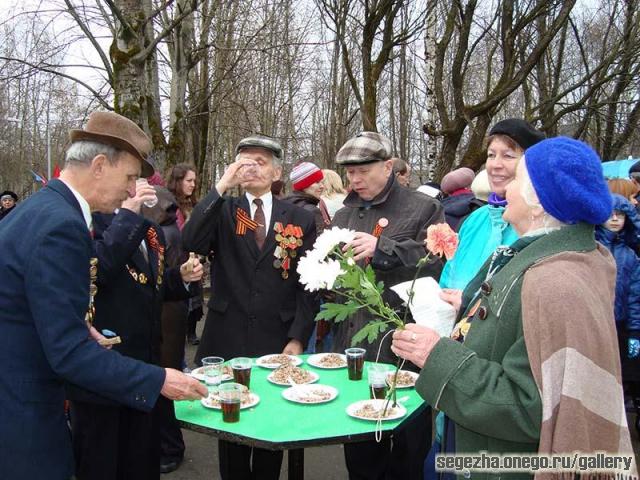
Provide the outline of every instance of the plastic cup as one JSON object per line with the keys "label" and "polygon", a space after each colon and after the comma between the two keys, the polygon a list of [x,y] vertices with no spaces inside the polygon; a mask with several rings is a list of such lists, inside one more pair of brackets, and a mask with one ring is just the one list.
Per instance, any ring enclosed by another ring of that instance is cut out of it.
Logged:
{"label": "plastic cup", "polygon": [[233,374],[234,382],[238,383],[250,388],[251,371],[252,367],[252,361],[250,358],[242,357],[231,359],[230,363],[232,370]]}
{"label": "plastic cup", "polygon": [[364,357],[366,350],[362,348],[350,348],[345,350],[345,353],[347,358],[348,376],[349,380],[361,380],[362,378],[364,361]]}
{"label": "plastic cup", "polygon": [[[153,208],[158,203],[158,199],[155,195],[154,199],[143,202],[145,206],[149,208]],[[145,186],[149,185],[147,179],[143,178],[139,178],[136,182],[137,189],[140,186]]]}
{"label": "plastic cup", "polygon": [[221,382],[222,370],[222,366],[225,360],[221,357],[212,356],[208,357],[205,357],[202,359],[203,371],[205,382],[208,386],[218,386]]}
{"label": "plastic cup", "polygon": [[218,392],[218,396],[220,400],[223,422],[230,423],[235,423],[239,421],[240,416],[241,396],[244,389],[243,385],[233,382],[220,385]]}
{"label": "plastic cup", "polygon": [[373,364],[368,366],[367,372],[370,399],[385,399],[388,391],[387,376],[390,370],[389,370],[388,366],[380,364]]}

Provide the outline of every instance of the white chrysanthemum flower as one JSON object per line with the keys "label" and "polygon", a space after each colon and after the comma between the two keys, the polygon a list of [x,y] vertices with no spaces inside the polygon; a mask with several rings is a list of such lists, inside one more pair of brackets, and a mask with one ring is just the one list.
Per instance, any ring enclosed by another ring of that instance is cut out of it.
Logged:
{"label": "white chrysanthemum flower", "polygon": [[339,260],[330,260],[324,261],[318,256],[316,251],[312,250],[299,260],[297,270],[300,276],[300,283],[304,285],[306,290],[311,291],[316,291],[322,289],[332,289],[339,276],[345,273],[341,268]]}
{"label": "white chrysanthemum flower", "polygon": [[322,259],[325,259],[329,253],[333,250],[335,246],[341,243],[348,243],[353,240],[356,232],[352,230],[336,227],[324,231],[316,240],[313,247],[313,251]]}

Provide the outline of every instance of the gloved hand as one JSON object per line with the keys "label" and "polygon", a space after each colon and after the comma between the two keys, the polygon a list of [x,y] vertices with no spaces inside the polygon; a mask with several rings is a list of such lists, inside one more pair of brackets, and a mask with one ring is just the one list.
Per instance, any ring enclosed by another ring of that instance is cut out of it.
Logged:
{"label": "gloved hand", "polygon": [[640,357],[640,340],[637,338],[629,338],[628,341],[628,350],[627,355],[629,359],[633,359],[638,358],[639,355]]}

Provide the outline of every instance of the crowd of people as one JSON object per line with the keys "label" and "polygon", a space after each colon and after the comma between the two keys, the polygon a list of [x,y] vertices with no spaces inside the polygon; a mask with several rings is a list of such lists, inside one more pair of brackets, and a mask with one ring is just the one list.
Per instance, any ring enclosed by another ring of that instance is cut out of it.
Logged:
{"label": "crowd of people", "polygon": [[[349,479],[421,479],[452,475],[436,471],[435,455],[478,452],[536,454],[610,452],[631,458],[627,478],[637,475],[625,412],[625,393],[634,405],[640,405],[640,258],[640,222],[636,198],[640,190],[640,163],[632,168],[629,179],[605,181],[597,153],[583,142],[563,137],[549,138],[522,119],[506,119],[492,125],[486,140],[486,166],[480,173],[462,166],[446,174],[440,182],[413,188],[410,164],[394,156],[391,140],[376,132],[363,132],[345,142],[334,158],[338,171],[323,169],[309,157],[293,164],[287,181],[283,177],[284,150],[275,139],[255,134],[239,140],[233,161],[215,185],[198,201],[196,168],[187,164],[175,165],[163,179],[148,160],[152,145],[148,136],[130,120],[114,113],[94,112],[83,130],[72,130],[61,176],[16,206],[17,194],[2,192],[0,286],[0,477],[10,479],[61,479],[96,480],[155,479],[180,467],[186,448],[172,402],[206,396],[207,388],[182,370],[206,357],[256,357],[272,353],[343,352],[374,315],[362,308],[343,323],[314,322],[327,293],[307,292],[297,279],[296,264],[324,229],[336,226],[356,231],[350,244],[356,263],[372,266],[389,306],[400,311],[406,307],[390,287],[415,277],[428,227],[446,222],[459,234],[459,246],[453,259],[430,258],[419,274],[436,278],[442,288],[441,298],[453,306],[458,317],[449,338],[409,319],[405,328],[367,345],[366,360],[393,363],[400,357],[419,375],[415,387],[428,406],[387,439],[345,443],[344,452]],[[278,479],[281,471],[282,453],[219,439],[219,472],[222,479]],[[196,323],[203,315],[203,273],[207,261],[212,275],[202,337],[196,335]],[[283,249],[278,238],[283,225],[293,225],[297,245]],[[195,359],[185,358],[185,341],[198,346]],[[491,474],[470,472],[471,478],[491,478]]]}

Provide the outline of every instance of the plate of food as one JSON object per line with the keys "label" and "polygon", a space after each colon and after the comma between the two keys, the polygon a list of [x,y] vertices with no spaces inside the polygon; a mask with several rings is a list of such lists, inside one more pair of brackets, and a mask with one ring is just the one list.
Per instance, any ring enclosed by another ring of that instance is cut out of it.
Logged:
{"label": "plate of food", "polygon": [[[406,388],[410,388],[414,387],[419,374],[411,371],[405,370],[399,370],[396,384],[396,388],[401,389]],[[395,370],[387,375],[387,383],[391,386],[395,372]]]}
{"label": "plate of food", "polygon": [[290,365],[283,365],[275,370],[267,376],[267,380],[277,385],[288,386],[295,384],[300,385],[314,383],[319,379],[319,375],[314,372],[298,367]]}
{"label": "plate of food", "polygon": [[[245,386],[241,396],[241,404],[240,408],[243,409],[250,408],[258,404],[261,398],[256,394],[250,391]],[[201,399],[201,404],[207,408],[221,410],[220,399],[216,393],[212,392],[209,396]]]}
{"label": "plate of food", "polygon": [[346,356],[344,354],[330,353],[320,353],[312,355],[307,359],[307,363],[317,368],[326,369],[335,369],[346,368],[347,366]]}
{"label": "plate of food", "polygon": [[275,369],[288,364],[295,366],[302,364],[302,360],[298,357],[293,355],[279,354],[271,354],[269,355],[265,355],[256,359],[255,364],[262,367],[270,369]]}
{"label": "plate of food", "polygon": [[[232,368],[228,365],[222,365],[222,375],[220,381],[222,382],[230,380],[233,378]],[[204,367],[199,367],[192,370],[190,375],[200,381],[205,381],[204,371]]]}
{"label": "plate of food", "polygon": [[391,406],[394,402],[390,401],[386,413],[382,417],[387,400],[380,399],[376,400],[364,400],[353,403],[348,406],[346,410],[347,414],[354,418],[371,421],[376,421],[380,420],[384,421],[391,420],[395,420],[403,417],[406,415],[407,411],[405,407],[398,403],[397,403],[395,407]]}
{"label": "plate of food", "polygon": [[329,402],[336,398],[338,394],[338,390],[332,386],[317,384],[304,384],[290,387],[282,392],[282,396],[286,399],[295,403],[308,404],[316,404]]}

